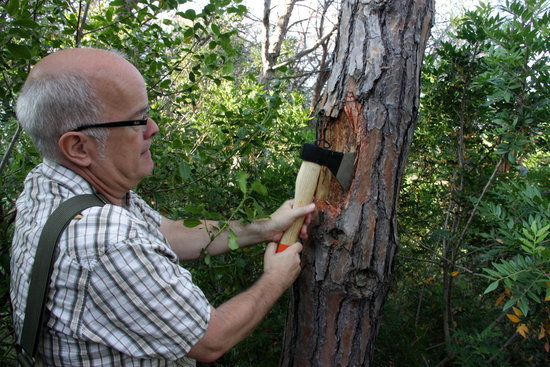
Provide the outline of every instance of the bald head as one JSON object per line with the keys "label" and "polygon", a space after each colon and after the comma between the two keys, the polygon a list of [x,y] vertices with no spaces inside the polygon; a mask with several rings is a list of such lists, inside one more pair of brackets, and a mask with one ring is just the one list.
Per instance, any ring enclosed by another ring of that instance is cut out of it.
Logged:
{"label": "bald head", "polygon": [[[51,54],[41,60],[33,67],[21,92],[16,107],[17,116],[22,126],[31,137],[38,150],[44,157],[59,161],[63,158],[57,146],[57,142],[62,134],[82,125],[110,120],[119,103],[121,94],[127,89],[129,81],[139,80],[144,85],[142,76],[137,69],[119,54],[111,51],[87,48],[61,50]],[[101,141],[105,141],[107,131],[95,131],[91,129],[88,133]]]}
{"label": "bald head", "polygon": [[95,93],[106,102],[113,101],[125,87],[125,83],[128,78],[142,78],[140,73],[135,67],[119,54],[114,52],[100,49],[84,48],[62,50],[54,53],[46,57],[40,61],[34,66],[29,75],[29,80],[68,75],[78,75],[85,78]]}
{"label": "bald head", "polygon": [[50,54],[38,62],[32,69],[29,78],[38,78],[50,75],[57,75],[65,73],[75,73],[92,76],[99,73],[105,73],[117,65],[124,64],[129,64],[123,57],[111,51],[87,48],[76,48],[63,50]]}

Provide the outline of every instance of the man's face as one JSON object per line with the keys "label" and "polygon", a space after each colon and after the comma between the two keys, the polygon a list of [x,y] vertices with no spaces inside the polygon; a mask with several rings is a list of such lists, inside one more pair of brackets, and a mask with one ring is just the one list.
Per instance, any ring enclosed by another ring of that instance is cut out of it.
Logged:
{"label": "man's face", "polygon": [[[152,172],[154,164],[149,150],[153,137],[158,131],[158,127],[154,121],[149,119],[146,126],[124,127],[110,128],[108,137],[105,145],[104,158],[95,162],[100,166],[102,181],[131,189]],[[119,74],[115,73],[115,77],[100,89],[100,95],[105,104],[105,118],[104,122],[142,119],[148,116],[148,102],[145,85],[142,76],[129,64],[127,69]]]}

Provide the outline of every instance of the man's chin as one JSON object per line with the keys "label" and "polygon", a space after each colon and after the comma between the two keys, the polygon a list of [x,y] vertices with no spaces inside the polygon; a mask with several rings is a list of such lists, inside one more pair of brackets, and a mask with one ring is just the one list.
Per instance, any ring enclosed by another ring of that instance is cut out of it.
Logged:
{"label": "man's chin", "polygon": [[151,175],[154,169],[154,165],[155,165],[153,161],[151,160],[150,159],[148,166],[144,171],[145,177],[147,177]]}

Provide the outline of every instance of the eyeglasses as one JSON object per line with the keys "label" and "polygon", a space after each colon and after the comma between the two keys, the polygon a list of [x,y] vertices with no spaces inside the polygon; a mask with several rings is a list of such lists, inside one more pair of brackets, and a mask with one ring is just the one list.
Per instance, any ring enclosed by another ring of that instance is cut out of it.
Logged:
{"label": "eyeglasses", "polygon": [[74,129],[70,131],[76,132],[81,131],[85,129],[100,127],[105,128],[117,127],[132,126],[142,126],[147,125],[149,118],[145,118],[145,119],[136,120],[120,121],[104,123],[91,124],[85,125],[78,127]]}

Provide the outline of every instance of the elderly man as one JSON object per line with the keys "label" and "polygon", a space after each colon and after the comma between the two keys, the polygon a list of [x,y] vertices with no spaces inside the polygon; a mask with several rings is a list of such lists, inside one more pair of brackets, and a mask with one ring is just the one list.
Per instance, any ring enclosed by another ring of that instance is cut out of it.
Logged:
{"label": "elderly man", "polygon": [[[203,225],[190,229],[157,213],[131,190],[154,169],[149,148],[159,126],[148,116],[148,102],[144,80],[136,68],[117,53],[95,49],[68,49],[51,54],[36,64],[29,75],[17,103],[17,117],[45,160],[29,173],[17,205],[17,217],[13,242],[11,294],[16,334],[20,337],[24,318],[29,278],[40,233],[49,215],[62,202],[81,193],[100,193],[110,202],[106,206],[85,209],[80,219],[72,220],[58,242],[48,297],[46,322],[40,335],[39,356],[45,365],[81,366],[86,365],[162,366],[194,364],[194,360],[213,361],[250,334],[273,305],[299,274],[301,245],[297,243],[282,253],[275,253],[275,243],[269,244],[265,253],[263,274],[250,288],[218,307],[211,306],[200,289],[193,283],[189,272],[178,264],[179,260],[196,259],[204,248],[213,255],[228,251],[227,233],[223,233],[211,243],[206,227],[214,224],[204,220]],[[282,233],[296,218],[312,213],[314,206],[295,208],[287,201],[269,219],[246,224],[230,223],[241,247],[280,239]]]}

